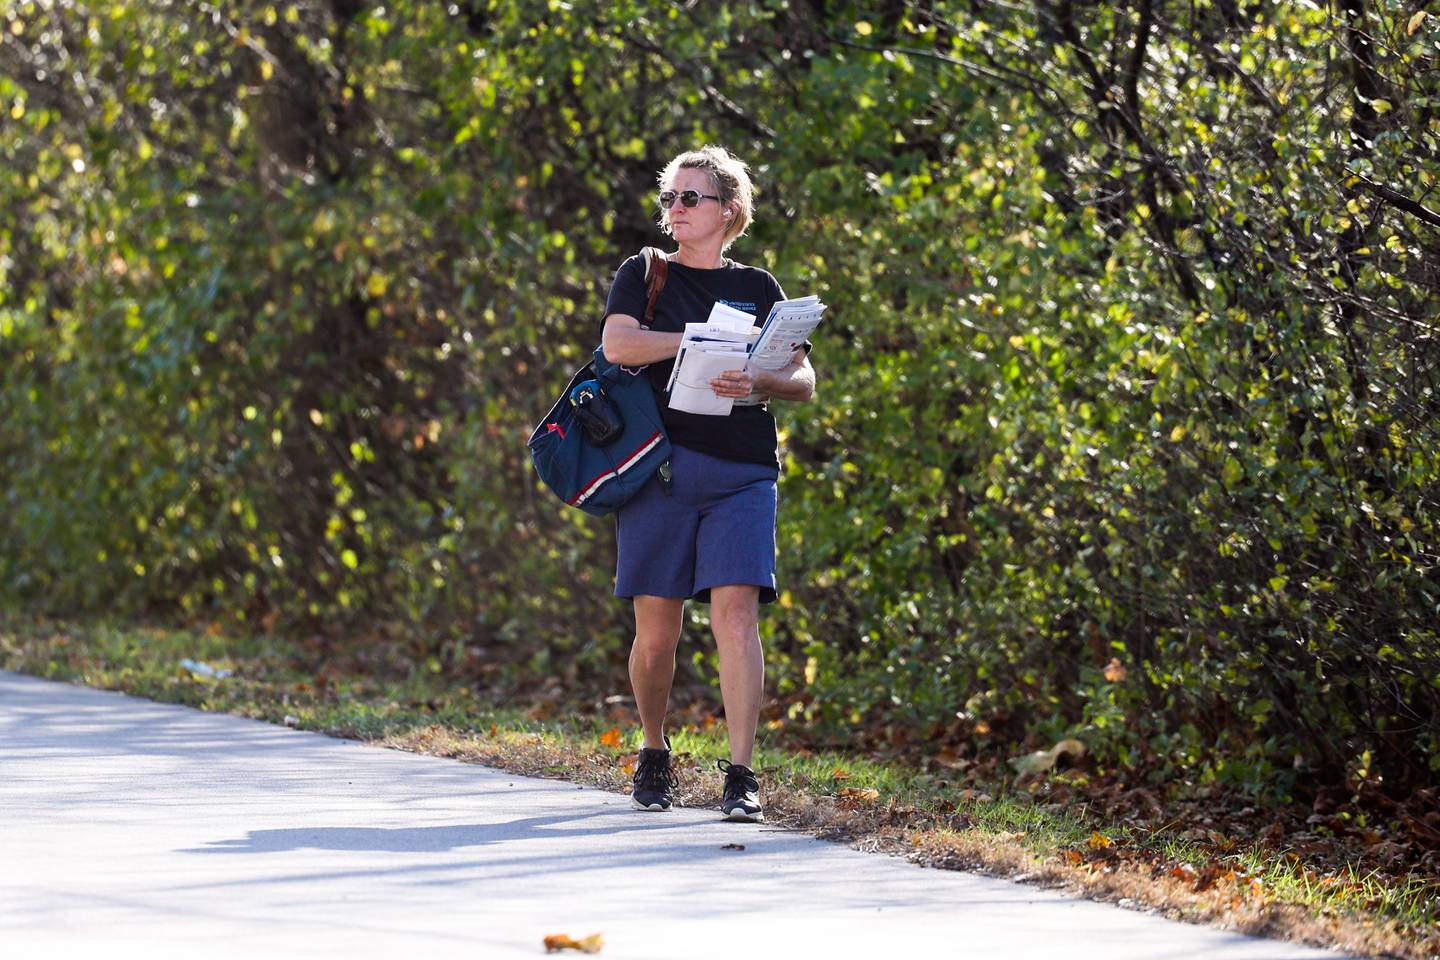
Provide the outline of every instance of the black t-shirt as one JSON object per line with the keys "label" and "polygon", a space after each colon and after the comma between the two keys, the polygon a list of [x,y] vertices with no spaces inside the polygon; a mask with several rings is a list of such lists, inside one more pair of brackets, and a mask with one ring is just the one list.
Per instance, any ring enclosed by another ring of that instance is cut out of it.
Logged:
{"label": "black t-shirt", "polygon": [[[657,300],[651,330],[683,333],[685,323],[706,321],[717,300],[756,317],[756,323],[763,323],[775,302],[786,298],[779,284],[767,271],[726,260],[724,266],[714,269],[693,268],[671,260],[666,283]],[[735,406],[729,416],[698,415],[670,409],[664,391],[674,365],[674,358],[649,364],[645,371],[657,393],[669,440],[674,444],[727,460],[778,466],[775,419],[764,405]],[[642,321],[647,295],[643,257],[636,254],[625,261],[616,273],[607,302],[605,315],[626,314]]]}

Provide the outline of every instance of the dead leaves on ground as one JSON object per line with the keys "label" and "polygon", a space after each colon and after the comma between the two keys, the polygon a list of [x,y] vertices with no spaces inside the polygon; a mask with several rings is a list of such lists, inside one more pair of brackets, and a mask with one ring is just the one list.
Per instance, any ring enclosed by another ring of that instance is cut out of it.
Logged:
{"label": "dead leaves on ground", "polygon": [[870,806],[878,802],[880,794],[878,790],[871,788],[856,788],[846,787],[840,789],[837,794],[837,805],[843,809],[858,809]]}
{"label": "dead leaves on ground", "polygon": [[603,939],[601,934],[597,933],[576,941],[567,934],[547,935],[543,940],[545,951],[551,953],[567,949],[589,954],[599,953],[603,946]]}
{"label": "dead leaves on ground", "polygon": [[1117,846],[1115,840],[1097,831],[1093,831],[1081,847],[1062,849],[1059,854],[1061,862],[1068,866],[1077,867],[1089,864],[1093,867],[1108,868],[1121,859],[1130,859],[1124,848]]}
{"label": "dead leaves on ground", "polygon": [[1086,844],[1093,850],[1102,850],[1110,848],[1114,846],[1114,841],[1098,832],[1093,832]]}
{"label": "dead leaves on ground", "polygon": [[1192,892],[1201,893],[1211,890],[1231,891],[1231,906],[1238,907],[1244,898],[1262,899],[1266,892],[1264,882],[1231,860],[1216,859],[1198,867],[1188,861],[1164,861],[1137,848],[1119,844],[1110,837],[1095,830],[1082,846],[1060,850],[1059,859],[1064,865],[1075,868],[1086,867],[1091,871],[1113,871],[1123,864],[1142,867],[1149,860],[1151,877],[1182,881]]}
{"label": "dead leaves on ground", "polygon": [[1169,864],[1162,868],[1163,875],[1186,882],[1196,893],[1227,885],[1233,886],[1236,890],[1257,898],[1264,896],[1265,888],[1263,881],[1232,864],[1213,861],[1198,869],[1190,863]]}

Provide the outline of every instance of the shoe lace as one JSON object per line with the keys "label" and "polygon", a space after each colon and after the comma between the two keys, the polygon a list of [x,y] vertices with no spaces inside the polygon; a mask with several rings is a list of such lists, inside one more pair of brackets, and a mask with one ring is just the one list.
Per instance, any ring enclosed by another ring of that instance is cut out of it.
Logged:
{"label": "shoe lace", "polygon": [[641,752],[634,778],[634,786],[639,789],[658,790],[667,785],[673,788],[678,785],[678,777],[670,761],[669,751],[644,749]]}
{"label": "shoe lace", "polygon": [[747,793],[758,793],[759,786],[758,779],[751,769],[722,759],[717,762],[717,767],[725,774],[724,795],[725,800],[743,799]]}

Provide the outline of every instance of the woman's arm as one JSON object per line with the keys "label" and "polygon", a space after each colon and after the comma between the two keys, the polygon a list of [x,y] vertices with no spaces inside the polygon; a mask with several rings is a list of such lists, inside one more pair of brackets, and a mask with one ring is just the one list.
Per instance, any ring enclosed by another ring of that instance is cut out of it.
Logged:
{"label": "woman's arm", "polygon": [[805,402],[813,399],[816,377],[805,350],[796,350],[792,355],[792,363],[776,371],[760,370],[749,372],[742,370],[726,371],[710,382],[717,396],[737,398],[747,397],[753,392],[773,398]]}
{"label": "woman's arm", "polygon": [[611,314],[606,319],[602,334],[602,347],[605,358],[612,363],[633,366],[671,359],[675,356],[683,337],[682,333],[668,333],[641,329],[639,321],[635,317],[624,314]]}
{"label": "woman's arm", "polygon": [[805,350],[796,350],[789,365],[777,371],[757,370],[753,376],[754,390],[778,399],[807,402],[813,398],[817,376]]}

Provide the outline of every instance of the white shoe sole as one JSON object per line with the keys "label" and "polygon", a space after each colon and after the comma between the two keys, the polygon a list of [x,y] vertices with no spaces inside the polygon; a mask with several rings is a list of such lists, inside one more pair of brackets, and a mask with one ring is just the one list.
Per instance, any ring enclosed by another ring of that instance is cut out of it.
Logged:
{"label": "white shoe sole", "polygon": [[632,796],[631,801],[633,809],[655,812],[664,812],[672,808],[657,803],[648,805],[641,803]]}
{"label": "white shoe sole", "polygon": [[723,814],[724,818],[730,821],[743,822],[764,822],[764,815],[762,811],[751,814],[739,809],[736,809],[727,814]]}

